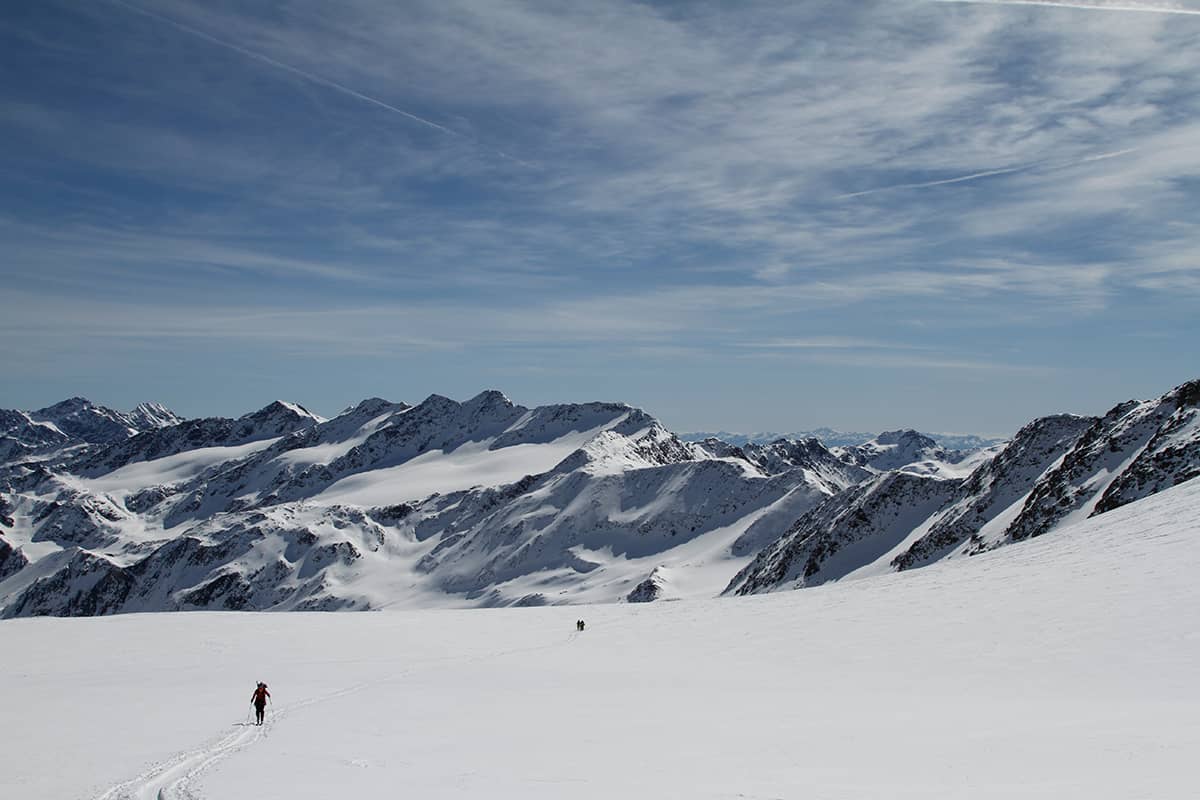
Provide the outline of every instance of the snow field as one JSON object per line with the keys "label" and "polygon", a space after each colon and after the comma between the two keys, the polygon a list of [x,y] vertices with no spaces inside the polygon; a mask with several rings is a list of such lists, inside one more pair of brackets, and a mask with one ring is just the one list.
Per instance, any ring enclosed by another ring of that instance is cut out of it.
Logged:
{"label": "snow field", "polygon": [[621,422],[624,416],[587,430],[569,433],[547,442],[516,444],[492,450],[496,437],[461,444],[449,453],[439,449],[422,453],[397,466],[381,468],[346,476],[315,496],[314,502],[325,504],[345,504],[367,506],[389,505],[402,500],[415,501],[436,493],[447,493],[477,486],[498,486],[519,480],[525,476],[546,472],[605,430]]}
{"label": "snow field", "polygon": [[[1200,642],[1194,617],[1200,602],[1199,480],[1053,534],[976,557],[905,573],[750,598],[586,607],[344,614],[158,614],[86,619],[23,619],[0,622],[5,741],[0,746],[0,796],[18,798],[163,798],[287,800],[340,797],[549,798],[1193,798],[1194,754],[1200,744],[1200,700],[1194,685]],[[270,725],[242,746],[220,750],[246,720],[250,693],[257,679],[268,681],[275,699]],[[153,776],[158,765],[207,762],[181,786]],[[577,635],[573,622],[582,616],[589,627]]]}

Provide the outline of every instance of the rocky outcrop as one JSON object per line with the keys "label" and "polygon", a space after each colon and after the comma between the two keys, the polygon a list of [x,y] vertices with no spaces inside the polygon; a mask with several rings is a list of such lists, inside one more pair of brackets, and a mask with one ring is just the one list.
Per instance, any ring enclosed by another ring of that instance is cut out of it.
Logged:
{"label": "rocky outcrop", "polygon": [[29,560],[19,548],[15,548],[4,536],[0,536],[0,582],[28,566]]}
{"label": "rocky outcrop", "polygon": [[[1040,481],[1005,534],[1004,541],[1017,541],[1044,534],[1068,516],[1089,517],[1168,487],[1200,474],[1200,422],[1196,416],[1200,396],[1200,381],[1191,381],[1153,401],[1121,403],[1092,424],[1063,458],[1062,462]],[[989,549],[998,543],[984,542],[978,549]]]}
{"label": "rocky outcrop", "polygon": [[876,562],[901,544],[920,523],[952,499],[960,482],[897,472],[882,475],[868,483],[852,487],[828,499],[798,519],[784,535],[767,547],[730,582],[725,592],[742,595],[785,588],[801,588],[843,578],[858,569]]}
{"label": "rocky outcrop", "polygon": [[[1024,427],[1000,452],[975,468],[966,479],[927,483],[927,487],[941,486],[939,492],[914,492],[910,486],[892,483],[896,471],[874,482],[846,490],[803,517],[778,541],[767,545],[752,564],[736,577],[727,591],[741,594],[805,586],[850,575],[868,575],[923,566],[949,558],[967,556],[1047,533],[1060,526],[1098,514],[1200,476],[1200,382],[1192,381],[1153,401],[1122,403],[1100,418],[1060,415],[1039,419]],[[883,502],[866,503],[873,496],[883,496]],[[893,499],[898,493],[912,495],[898,502]],[[951,490],[940,504],[935,501],[947,489]]]}
{"label": "rocky outcrop", "polygon": [[4,618],[35,616],[94,616],[110,614],[121,610],[134,586],[134,579],[122,568],[107,558],[75,547],[54,556],[62,565],[49,575],[38,579],[16,597],[3,611]]}
{"label": "rocky outcrop", "polygon": [[121,540],[121,529],[118,523],[128,519],[128,515],[115,506],[113,502],[105,497],[74,489],[63,489],[53,501],[39,505],[32,519],[34,532],[32,541],[48,541],[67,547],[74,546],[89,549],[100,549]]}
{"label": "rocky outcrop", "polygon": [[1162,424],[1134,460],[1108,487],[1096,505],[1093,514],[1100,514],[1200,476],[1200,381],[1191,381],[1165,396],[1159,410],[1167,413]]}
{"label": "rocky outcrop", "polygon": [[663,597],[669,584],[668,571],[661,567],[656,567],[648,577],[634,588],[626,597],[626,601],[630,603],[648,603],[658,600]]}
{"label": "rocky outcrop", "polygon": [[974,471],[959,487],[953,504],[936,516],[926,533],[893,560],[892,565],[899,569],[909,569],[931,563],[978,536],[984,527],[1024,500],[1042,477],[1094,422],[1094,418],[1071,415],[1058,415],[1039,419],[1023,427],[1002,451]]}

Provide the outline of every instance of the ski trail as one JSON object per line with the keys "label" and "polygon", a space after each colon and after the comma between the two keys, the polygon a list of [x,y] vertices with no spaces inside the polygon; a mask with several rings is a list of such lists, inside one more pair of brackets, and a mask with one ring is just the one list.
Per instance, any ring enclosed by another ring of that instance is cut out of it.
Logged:
{"label": "ski trail", "polygon": [[254,730],[239,730],[207,743],[197,750],[183,752],[168,760],[154,765],[134,778],[114,786],[98,796],[95,800],[166,800],[168,787],[179,787],[195,774],[234,749],[240,749],[260,736],[256,727]]}
{"label": "ski trail", "polygon": [[573,643],[580,634],[573,631],[566,639],[544,644],[492,652],[464,658],[434,659],[411,663],[408,668],[390,677],[353,685],[337,691],[290,704],[276,712],[273,706],[263,726],[238,723],[238,730],[211,740],[195,750],[186,751],[162,762],[156,763],[135,777],[114,786],[97,796],[94,800],[202,800],[202,796],[190,790],[191,783],[210,768],[266,737],[278,722],[295,712],[316,704],[338,699],[378,685],[401,680],[420,668],[451,660],[473,663],[528,652],[558,648]]}
{"label": "ski trail", "polygon": [[165,761],[155,764],[137,776],[114,786],[97,796],[94,800],[201,800],[190,789],[191,782],[213,766],[265,737],[279,721],[294,712],[315,704],[340,698],[370,687],[367,682],[291,704],[277,711],[273,707],[263,726],[238,723],[238,730],[209,741],[197,749],[181,753]]}

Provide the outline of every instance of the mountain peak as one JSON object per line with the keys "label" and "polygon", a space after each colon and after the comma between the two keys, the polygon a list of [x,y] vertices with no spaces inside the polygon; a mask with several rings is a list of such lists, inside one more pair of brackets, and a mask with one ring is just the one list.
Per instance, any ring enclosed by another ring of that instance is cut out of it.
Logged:
{"label": "mountain peak", "polygon": [[485,390],[462,404],[463,409],[472,413],[483,414],[497,413],[505,414],[516,408],[510,399],[501,392],[496,390]]}
{"label": "mountain peak", "polygon": [[84,397],[76,396],[58,402],[52,405],[33,412],[35,416],[58,416],[76,413],[83,410],[96,407],[91,401]]}
{"label": "mountain peak", "polygon": [[381,412],[394,406],[403,406],[403,403],[395,403],[379,397],[371,397],[363,400],[351,409],[353,410],[368,413],[377,410]]}
{"label": "mountain peak", "polygon": [[892,431],[886,431],[879,434],[874,441],[882,445],[890,445],[911,444],[921,447],[937,447],[936,441],[929,437],[913,429],[900,429]]}
{"label": "mountain peak", "polygon": [[494,389],[490,389],[481,392],[477,395],[466,402],[465,405],[512,405],[511,401],[503,392]]}
{"label": "mountain peak", "polygon": [[242,419],[261,419],[269,417],[288,416],[299,418],[309,418],[314,420],[321,421],[320,417],[298,404],[281,400],[275,400],[257,411],[244,415]]}
{"label": "mountain peak", "polygon": [[1189,406],[1200,406],[1200,379],[1194,379],[1178,386],[1166,395],[1175,401],[1177,408],[1183,408]]}
{"label": "mountain peak", "polygon": [[460,404],[449,397],[436,393],[432,393],[418,404],[419,407],[440,407],[457,406]]}
{"label": "mountain peak", "polygon": [[150,402],[142,402],[126,415],[138,430],[166,427],[178,424],[185,420],[170,409],[160,403]]}

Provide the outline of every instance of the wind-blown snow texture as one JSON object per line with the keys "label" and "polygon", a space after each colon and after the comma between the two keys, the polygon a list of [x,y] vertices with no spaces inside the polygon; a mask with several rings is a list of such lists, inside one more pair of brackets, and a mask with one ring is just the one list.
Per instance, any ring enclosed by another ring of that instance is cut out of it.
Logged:
{"label": "wind-blown snow texture", "polygon": [[685,443],[641,409],[608,402],[523,408],[493,390],[461,403],[435,395],[414,406],[371,398],[327,421],[292,403],[278,402],[237,419],[180,420],[162,407],[143,406],[127,415],[76,398],[37,412],[0,412],[14,456],[0,463],[0,615],[6,617],[188,610],[315,610],[657,601],[729,593],[749,594],[877,575],[995,549],[1122,506],[1200,475],[1200,382],[1192,381],[1153,401],[1123,403],[1101,418],[1060,415],[1033,421],[1006,444],[970,451],[950,451],[916,431],[890,431],[864,443],[830,449],[814,438],[736,445],[716,439]]}
{"label": "wind-blown snow texture", "polygon": [[[770,596],[560,608],[354,614],[152,614],[90,619],[24,619],[0,621],[0,673],[4,680],[5,741],[0,750],[0,797],[92,800],[317,800],[382,797],[606,800],[612,798],[1009,800],[1184,800],[1195,796],[1195,754],[1200,746],[1195,609],[1200,608],[1200,542],[1192,525],[1200,513],[1200,481],[1191,481],[1055,532],[957,563]],[[267,680],[274,699],[263,728],[246,725],[255,680]]]}

